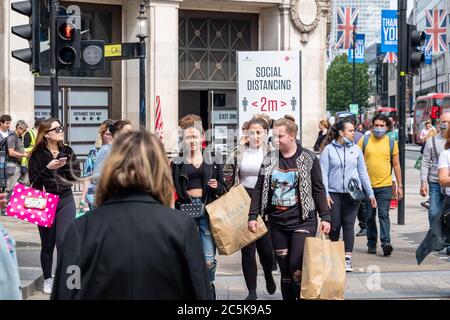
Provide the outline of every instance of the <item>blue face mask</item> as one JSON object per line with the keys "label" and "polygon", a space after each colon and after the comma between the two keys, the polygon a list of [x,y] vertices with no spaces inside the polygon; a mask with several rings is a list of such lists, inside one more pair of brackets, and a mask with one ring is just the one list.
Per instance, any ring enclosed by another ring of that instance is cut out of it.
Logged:
{"label": "blue face mask", "polygon": [[440,126],[441,131],[442,130],[446,130],[448,126],[448,124],[446,123],[441,123]]}
{"label": "blue face mask", "polygon": [[348,147],[354,146],[352,145],[354,144],[353,141],[345,137],[343,137],[343,141],[345,146]]}
{"label": "blue face mask", "polygon": [[378,138],[382,138],[386,133],[386,129],[384,128],[376,128],[373,130],[373,134]]}

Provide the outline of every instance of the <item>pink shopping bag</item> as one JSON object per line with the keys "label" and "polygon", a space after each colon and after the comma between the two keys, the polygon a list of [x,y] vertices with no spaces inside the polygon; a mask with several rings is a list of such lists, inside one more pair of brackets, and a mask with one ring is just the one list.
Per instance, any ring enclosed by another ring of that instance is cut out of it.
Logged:
{"label": "pink shopping bag", "polygon": [[55,216],[57,207],[59,200],[59,196],[32,188],[18,183],[15,186],[6,209],[7,216],[14,217],[36,225],[49,228],[52,226]]}

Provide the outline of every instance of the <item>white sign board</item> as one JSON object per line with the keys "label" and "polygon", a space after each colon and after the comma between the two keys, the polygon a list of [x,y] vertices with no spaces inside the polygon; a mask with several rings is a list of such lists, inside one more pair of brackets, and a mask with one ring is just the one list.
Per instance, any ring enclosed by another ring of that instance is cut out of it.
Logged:
{"label": "white sign board", "polygon": [[106,109],[82,109],[80,110],[71,110],[70,119],[71,123],[74,124],[82,124],[86,123],[93,124],[100,124],[104,121],[108,119],[108,110]]}
{"label": "white sign board", "polygon": [[237,111],[220,111],[214,110],[213,116],[214,122],[214,124],[237,124]]}
{"label": "white sign board", "polygon": [[298,51],[253,51],[251,52],[237,52],[238,56],[238,104],[239,129],[242,128],[243,123],[251,119],[254,115],[259,113],[266,114],[271,118],[275,120],[283,117],[287,114],[294,116],[300,128],[301,100],[301,53]]}

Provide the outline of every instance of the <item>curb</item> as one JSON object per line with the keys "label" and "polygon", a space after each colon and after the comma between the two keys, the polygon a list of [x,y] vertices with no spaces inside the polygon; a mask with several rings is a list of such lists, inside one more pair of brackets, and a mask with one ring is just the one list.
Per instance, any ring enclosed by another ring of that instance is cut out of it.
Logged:
{"label": "curb", "polygon": [[40,248],[41,246],[41,244],[37,242],[20,241],[16,241],[16,248],[27,248],[25,247]]}
{"label": "curb", "polygon": [[21,285],[22,299],[27,300],[31,296],[42,288],[44,280],[43,275],[41,268],[20,267],[19,270],[21,278],[21,282],[20,287]]}

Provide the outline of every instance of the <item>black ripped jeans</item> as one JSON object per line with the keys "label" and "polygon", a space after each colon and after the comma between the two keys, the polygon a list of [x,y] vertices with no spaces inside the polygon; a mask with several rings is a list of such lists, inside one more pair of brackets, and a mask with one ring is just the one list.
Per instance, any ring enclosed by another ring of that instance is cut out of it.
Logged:
{"label": "black ripped jeans", "polygon": [[315,237],[317,232],[318,224],[317,217],[315,216],[303,221],[301,225],[296,230],[284,230],[276,225],[271,226],[271,233],[273,246],[281,274],[281,289],[283,300],[295,300],[300,298],[301,273],[303,260],[303,255],[305,240],[306,237]]}

